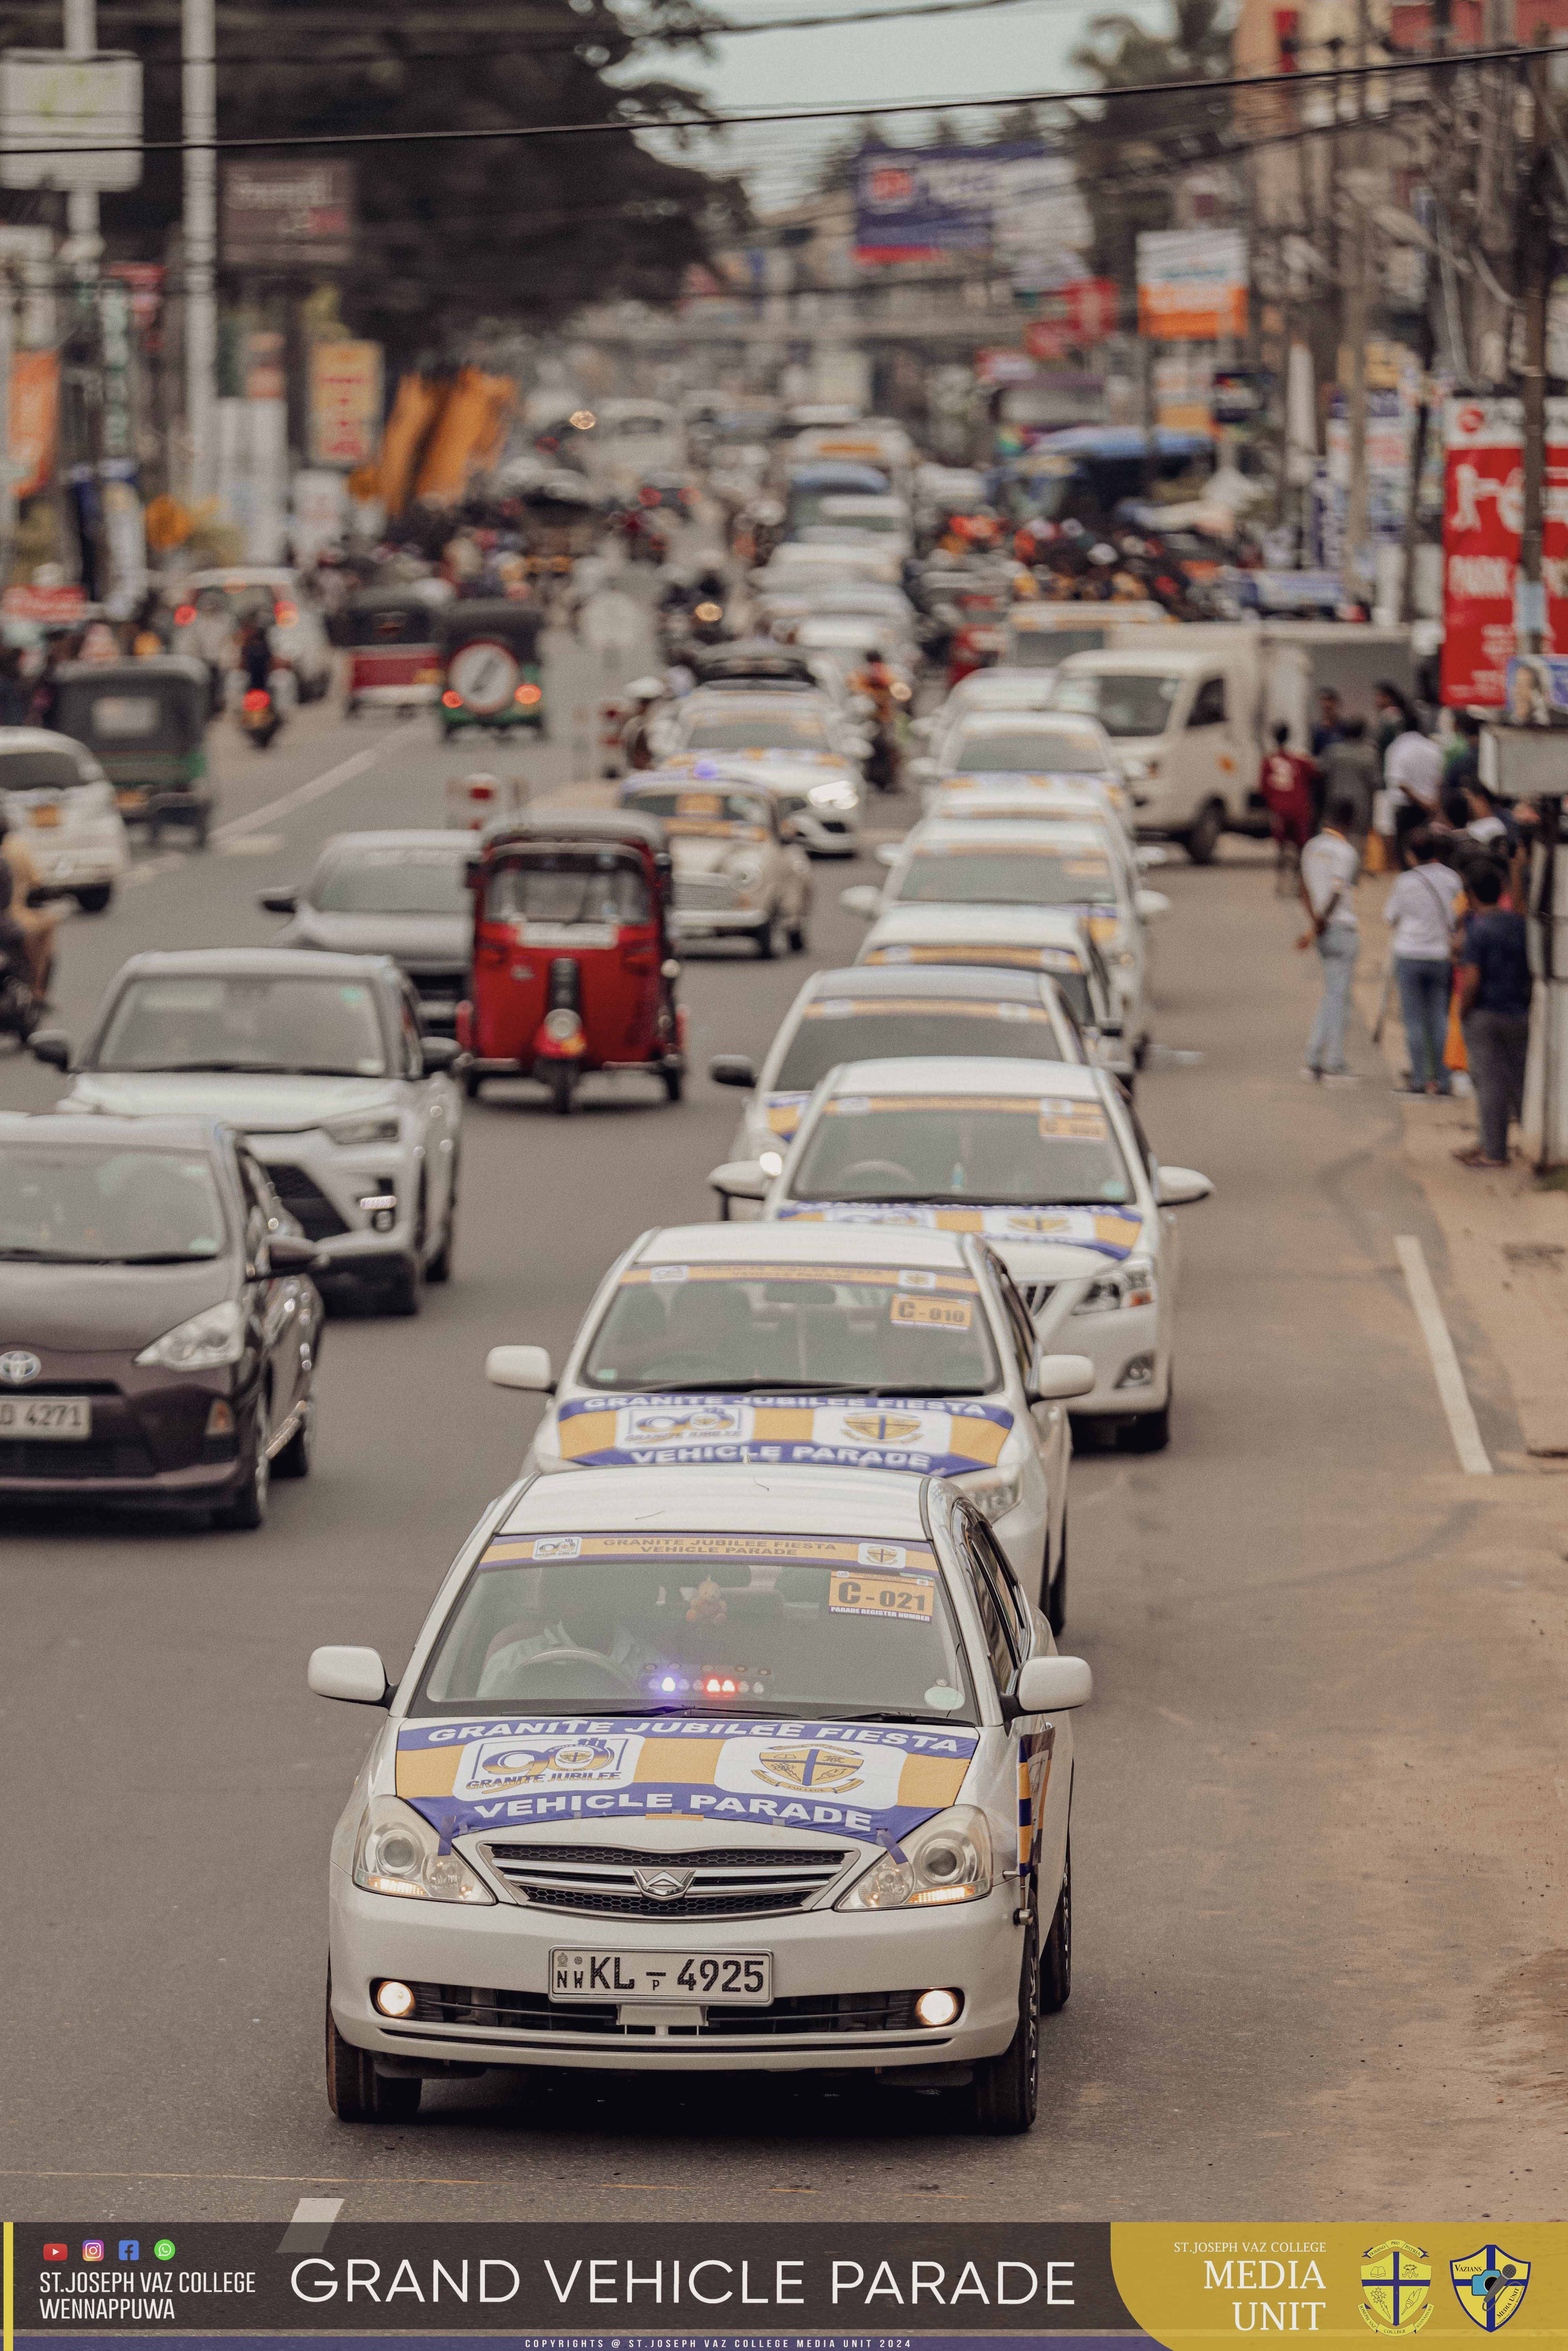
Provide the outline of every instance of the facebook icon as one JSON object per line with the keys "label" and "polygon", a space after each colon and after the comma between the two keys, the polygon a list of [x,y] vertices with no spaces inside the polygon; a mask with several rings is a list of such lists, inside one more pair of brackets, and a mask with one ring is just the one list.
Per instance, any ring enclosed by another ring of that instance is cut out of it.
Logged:
{"label": "facebook icon", "polygon": [[140,2257],[140,2249],[139,2241],[134,2239],[119,2240],[118,2257],[120,2262],[136,2262]]}

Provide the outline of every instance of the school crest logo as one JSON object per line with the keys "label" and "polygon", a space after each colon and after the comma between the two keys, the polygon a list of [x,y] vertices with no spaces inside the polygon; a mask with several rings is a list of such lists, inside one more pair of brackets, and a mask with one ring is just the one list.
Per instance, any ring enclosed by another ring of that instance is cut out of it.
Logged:
{"label": "school crest logo", "polygon": [[905,1413],[866,1411],[845,1414],[842,1425],[849,1435],[867,1443],[891,1446],[904,1443],[919,1433],[922,1423],[919,1416]]}
{"label": "school crest logo", "polygon": [[1361,2265],[1363,2293],[1358,2313],[1372,2331],[1388,2336],[1406,2336],[1420,2332],[1433,2314],[1430,2295],[1431,2263],[1423,2249],[1406,2241],[1391,2238],[1364,2253]]}
{"label": "school crest logo", "polygon": [[863,1759],[852,1750],[815,1744],[766,1749],[758,1760],[757,1774],[768,1784],[796,1792],[845,1793],[861,1783]]}
{"label": "school crest logo", "polygon": [[722,1440],[738,1437],[741,1426],[741,1413],[735,1407],[698,1405],[682,1410],[638,1408],[629,1416],[628,1441],[633,1444],[672,1444]]}
{"label": "school crest logo", "polygon": [[504,1777],[508,1783],[542,1780],[587,1780],[600,1778],[617,1770],[622,1744],[591,1737],[548,1748],[504,1748],[485,1752],[479,1759],[479,1771],[486,1775]]}
{"label": "school crest logo", "polygon": [[1506,2325],[1522,2304],[1530,2279],[1531,2263],[1493,2244],[1484,2245],[1470,2254],[1449,2262],[1450,2275],[1461,2310],[1478,2327],[1492,2333]]}

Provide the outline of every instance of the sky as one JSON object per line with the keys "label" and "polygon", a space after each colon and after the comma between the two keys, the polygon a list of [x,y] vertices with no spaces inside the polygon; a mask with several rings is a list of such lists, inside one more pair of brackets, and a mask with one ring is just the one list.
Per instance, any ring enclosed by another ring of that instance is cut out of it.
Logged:
{"label": "sky", "polygon": [[[1168,13],[1155,0],[1133,7],[1116,0],[1014,0],[1014,4],[962,16],[894,18],[885,25],[861,24],[809,31],[761,33],[718,41],[706,62],[683,52],[650,54],[654,68],[705,88],[715,105],[727,108],[918,100],[927,108],[967,97],[998,97],[1068,86],[1078,80],[1067,60],[1092,18],[1122,13],[1159,24]],[[744,170],[755,208],[763,212],[800,195],[821,152],[843,136],[842,124],[760,126],[695,140],[689,159],[716,170]],[[714,0],[735,22],[791,15],[829,15],[849,5],[877,5],[877,0]],[[915,117],[883,119],[882,134],[891,141],[926,124]]]}

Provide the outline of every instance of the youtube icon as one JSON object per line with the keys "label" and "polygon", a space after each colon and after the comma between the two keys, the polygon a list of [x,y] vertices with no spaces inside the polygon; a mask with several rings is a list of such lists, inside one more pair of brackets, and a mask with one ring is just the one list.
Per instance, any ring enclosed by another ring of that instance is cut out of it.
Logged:
{"label": "youtube icon", "polygon": [[68,2258],[68,2246],[62,2242],[46,2242],[42,2249],[42,2258],[47,2262],[65,2262]]}

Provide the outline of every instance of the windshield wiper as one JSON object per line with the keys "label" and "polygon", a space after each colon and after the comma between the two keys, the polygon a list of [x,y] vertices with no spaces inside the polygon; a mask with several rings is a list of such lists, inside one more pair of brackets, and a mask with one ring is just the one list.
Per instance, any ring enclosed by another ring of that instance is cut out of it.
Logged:
{"label": "windshield wiper", "polygon": [[0,1260],[68,1264],[99,1265],[114,1261],[97,1255],[19,1247],[0,1248]]}
{"label": "windshield wiper", "polygon": [[131,1266],[153,1266],[175,1264],[215,1264],[218,1259],[215,1252],[210,1255],[198,1251],[152,1251],[127,1254],[94,1260],[102,1263],[112,1263]]}
{"label": "windshield wiper", "polygon": [[277,1062],[227,1060],[192,1060],[116,1070],[112,1065],[99,1064],[100,1071],[109,1074],[149,1075],[186,1073],[247,1074],[296,1074],[287,1065]]}

